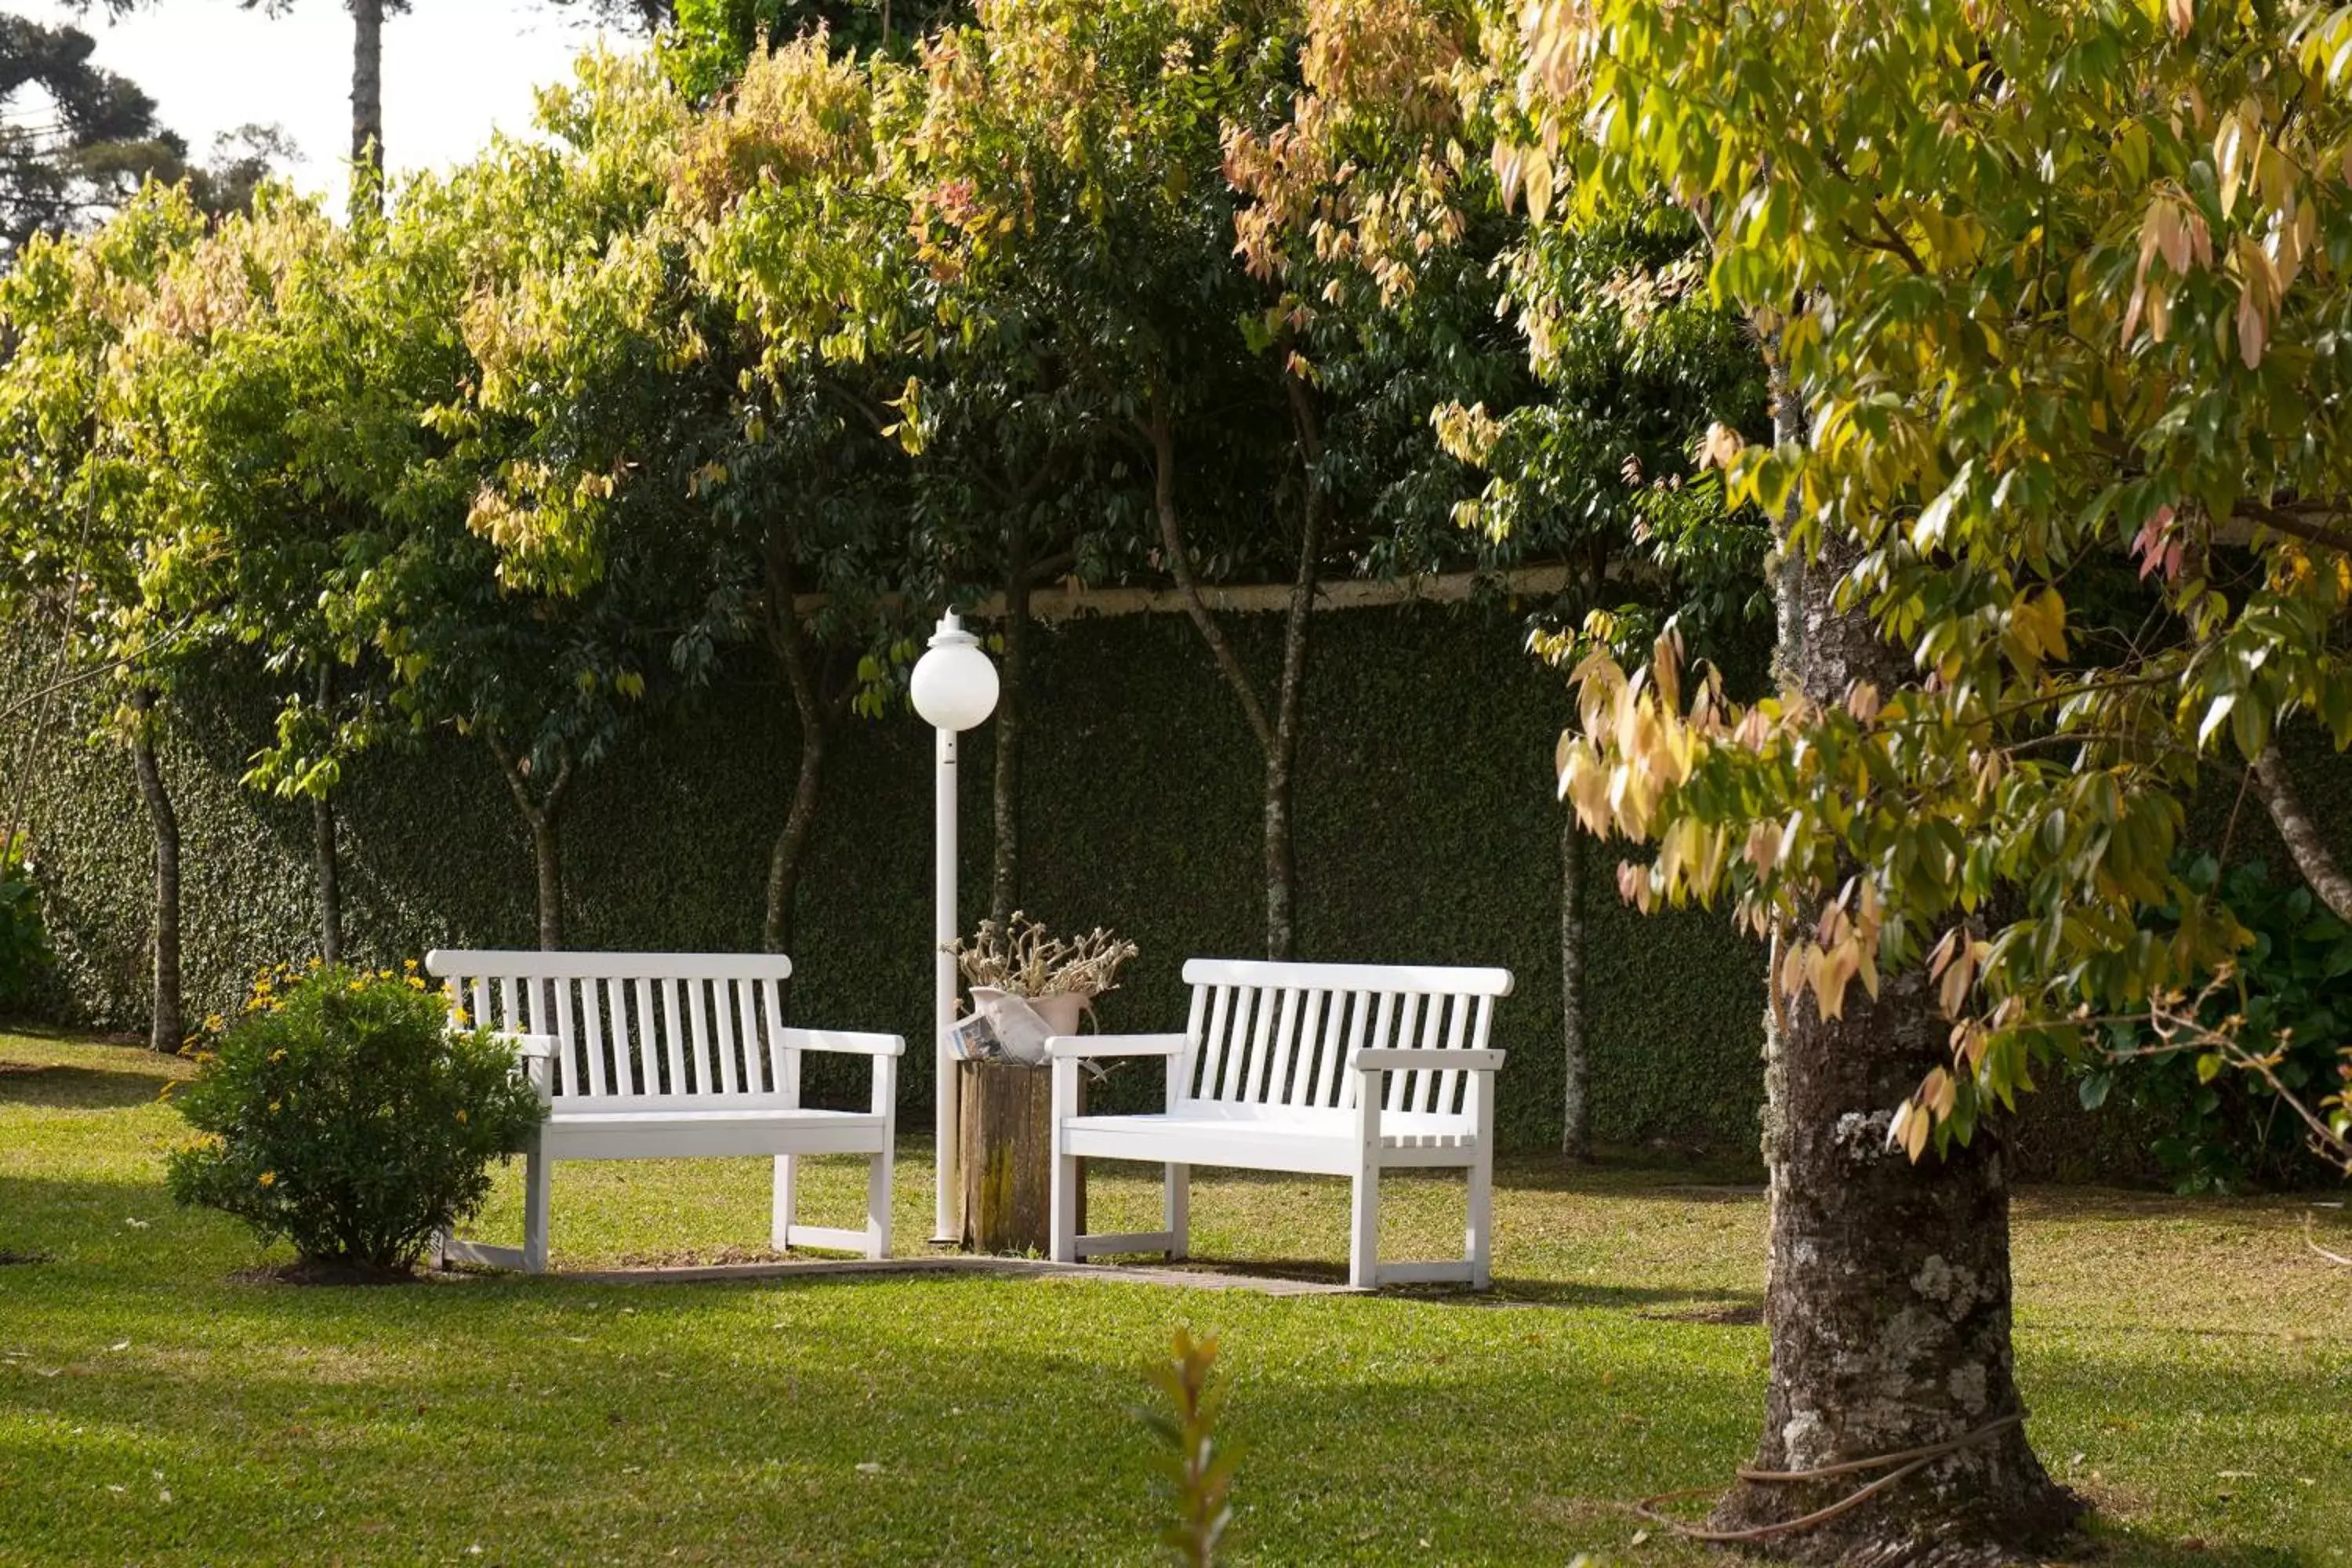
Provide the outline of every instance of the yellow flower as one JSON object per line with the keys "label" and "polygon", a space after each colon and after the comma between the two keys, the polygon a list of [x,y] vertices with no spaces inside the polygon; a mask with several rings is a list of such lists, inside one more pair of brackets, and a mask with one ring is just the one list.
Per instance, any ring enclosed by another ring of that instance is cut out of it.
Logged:
{"label": "yellow flower", "polygon": [[276,1174],[274,1171],[264,1171],[257,1179],[258,1185],[267,1188],[273,1187],[276,1181]]}
{"label": "yellow flower", "polygon": [[311,970],[316,971],[323,966],[323,960],[317,956],[313,956],[308,960],[308,967]]}
{"label": "yellow flower", "polygon": [[456,1112],[456,1120],[461,1125],[467,1122],[467,1112],[460,1107]]}
{"label": "yellow flower", "polygon": [[414,973],[419,969],[418,962],[414,959],[408,959],[404,961],[403,966],[405,972]]}
{"label": "yellow flower", "polygon": [[204,1026],[206,1030],[219,1033],[225,1026],[225,1022],[221,1015],[213,1012],[205,1017]]}
{"label": "yellow flower", "polygon": [[412,974],[406,978],[404,983],[408,988],[420,993],[426,989],[425,983],[421,977]]}
{"label": "yellow flower", "polygon": [[451,1020],[453,1026],[462,1029],[467,1027],[468,1024],[467,1016],[462,1007],[452,1008]]}
{"label": "yellow flower", "polygon": [[288,1052],[282,1047],[273,1051],[268,1058],[268,1062],[275,1063],[284,1061],[287,1058]]}
{"label": "yellow flower", "polygon": [[179,1086],[177,1080],[167,1080],[162,1087],[156,1097],[159,1101],[168,1100]]}
{"label": "yellow flower", "polygon": [[275,1114],[278,1113],[281,1108],[281,1102],[278,1100],[272,1100],[268,1106],[268,1113]]}

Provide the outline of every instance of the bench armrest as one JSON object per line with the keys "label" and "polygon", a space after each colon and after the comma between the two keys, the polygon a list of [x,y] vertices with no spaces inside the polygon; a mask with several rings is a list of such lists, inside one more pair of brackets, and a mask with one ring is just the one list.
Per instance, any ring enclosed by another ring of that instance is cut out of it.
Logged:
{"label": "bench armrest", "polygon": [[526,1060],[551,1060],[560,1055],[561,1037],[552,1034],[525,1033],[508,1031],[495,1031],[495,1037],[512,1042],[518,1057]]}
{"label": "bench armrest", "polygon": [[780,1031],[784,1047],[790,1049],[814,1050],[874,1057],[897,1057],[904,1054],[906,1047],[903,1037],[880,1033],[786,1027]]}
{"label": "bench armrest", "polygon": [[1358,1053],[1351,1065],[1359,1071],[1407,1070],[1452,1070],[1496,1071],[1502,1067],[1507,1052],[1496,1048],[1384,1047],[1363,1049]]}
{"label": "bench armrest", "polygon": [[1173,1056],[1183,1050],[1189,1037],[1183,1033],[1160,1034],[1076,1036],[1059,1036],[1049,1037],[1045,1047],[1055,1059],[1077,1059],[1118,1056]]}

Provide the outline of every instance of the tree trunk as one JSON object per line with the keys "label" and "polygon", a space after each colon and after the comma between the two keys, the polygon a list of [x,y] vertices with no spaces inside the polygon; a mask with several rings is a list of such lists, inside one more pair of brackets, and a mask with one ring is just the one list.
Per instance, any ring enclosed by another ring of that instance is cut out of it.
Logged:
{"label": "tree trunk", "polygon": [[1308,390],[1297,376],[1286,375],[1284,383],[1302,464],[1303,505],[1296,569],[1284,625],[1283,658],[1270,740],[1266,746],[1265,790],[1265,858],[1267,957],[1278,961],[1288,960],[1295,952],[1297,886],[1292,797],[1310,624],[1325,521],[1325,503],[1318,471],[1323,452],[1319,419]]}
{"label": "tree trunk", "polygon": [[551,814],[541,811],[529,819],[536,880],[539,944],[541,951],[560,951],[563,945],[559,826]]}
{"label": "tree trunk", "polygon": [[332,800],[324,795],[312,797],[314,855],[320,927],[320,955],[324,964],[332,968],[341,963],[342,919],[339,879],[336,812]]}
{"label": "tree trunk", "polygon": [[[323,794],[312,796],[314,864],[320,925],[320,955],[323,963],[331,968],[341,963],[343,925],[340,885],[336,813],[331,795]],[[319,679],[319,700],[322,713],[331,714],[333,699],[333,665],[323,663]]]}
{"label": "tree trunk", "polygon": [[[1772,1554],[1855,1568],[1991,1568],[2062,1536],[2080,1506],[2047,1476],[2027,1439],[2012,1368],[2009,1204],[2001,1140],[1995,1127],[1980,1121],[1970,1142],[1914,1163],[1887,1144],[1892,1110],[1934,1066],[1948,1063],[1948,1031],[1923,971],[1888,973],[1877,1000],[1852,987],[1841,1019],[1822,1018],[1808,994],[1780,1009],[1767,1068],[1770,1246],[1765,1310],[1772,1352],[1764,1436],[1752,1469],[1719,1503],[1712,1523],[1722,1531],[1768,1531],[1848,1499],[1874,1479],[1896,1478],[1856,1506],[1810,1527],[1769,1533],[1749,1545]],[[1857,680],[1891,691],[1906,675],[1903,658],[1864,614],[1838,612],[1831,595],[1855,552],[1834,545],[1801,573],[1801,644],[1784,666],[1801,692],[1819,704],[1840,703]],[[1801,1479],[1759,1479],[1950,1445],[1903,1474],[1885,1465]]]}
{"label": "tree trunk", "polygon": [[772,846],[762,926],[762,947],[768,952],[789,953],[794,935],[797,891],[805,849],[812,833],[827,743],[826,727],[821,713],[813,721],[804,711],[801,718],[801,742],[793,792],[783,822]]}
{"label": "tree trunk", "polygon": [[560,951],[563,946],[560,825],[562,810],[574,773],[569,756],[559,764],[555,777],[536,798],[531,792],[530,757],[517,757],[494,732],[486,731],[486,741],[499,763],[530,836],[535,874],[539,941],[541,951]]}
{"label": "tree trunk", "polygon": [[1238,702],[1265,758],[1263,816],[1267,956],[1278,960],[1290,958],[1296,942],[1296,879],[1292,795],[1307,652],[1324,521],[1324,507],[1314,470],[1321,452],[1319,428],[1305,387],[1285,377],[1307,479],[1297,570],[1284,626],[1283,659],[1275,712],[1271,717],[1222,626],[1211,612],[1192,568],[1189,547],[1174,493],[1173,421],[1164,405],[1155,402],[1145,427],[1154,459],[1155,499],[1163,553],[1184,597],[1186,611]]}
{"label": "tree trunk", "polygon": [[783,524],[772,521],[763,542],[765,635],[793,700],[800,738],[799,760],[792,799],[771,851],[762,926],[762,946],[769,952],[790,953],[795,930],[797,888],[816,812],[833,714],[824,700],[804,628],[799,618],[792,538]]}
{"label": "tree trunk", "polygon": [[384,0],[348,0],[354,25],[354,49],[352,85],[352,216],[381,213],[383,169],[381,73]]}
{"label": "tree trunk", "polygon": [[2352,877],[2347,877],[2331,852],[2316,822],[2309,816],[2276,742],[2267,745],[2252,763],[2252,781],[2299,874],[2320,899],[2340,919],[2352,922]]}
{"label": "tree trunk", "polygon": [[999,698],[993,726],[994,760],[992,802],[993,837],[991,917],[1003,926],[1019,906],[1023,859],[1021,773],[1031,592],[1031,570],[1025,519],[1015,518],[1009,526]]}
{"label": "tree trunk", "polygon": [[1588,1161],[1591,1155],[1589,1105],[1590,1067],[1586,1034],[1584,983],[1585,930],[1586,916],[1583,890],[1585,854],[1584,837],[1573,811],[1563,809],[1560,840],[1560,939],[1563,1091],[1562,1154],[1575,1161]]}
{"label": "tree trunk", "polygon": [[[1772,667],[1776,685],[1785,690],[1796,682],[1796,661],[1801,657],[1803,645],[1802,591],[1804,563],[1788,541],[1794,519],[1795,502],[1793,498],[1780,518],[1772,520],[1777,555],[1769,571],[1775,617],[1776,638]],[[1778,348],[1777,338],[1768,338],[1764,346],[1776,447],[1788,447],[1801,443],[1807,437],[1802,406]]]}
{"label": "tree trunk", "polygon": [[129,746],[141,794],[148,810],[154,837],[152,1048],[158,1053],[178,1052],[185,1037],[183,1016],[180,927],[181,916],[181,840],[175,810],[161,775],[154,742],[152,714],[157,694],[144,689],[134,692],[130,700],[135,716]]}

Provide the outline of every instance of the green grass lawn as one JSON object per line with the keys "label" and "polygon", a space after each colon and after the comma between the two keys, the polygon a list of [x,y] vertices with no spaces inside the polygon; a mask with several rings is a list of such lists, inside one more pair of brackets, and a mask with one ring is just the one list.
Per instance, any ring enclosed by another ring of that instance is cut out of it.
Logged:
{"label": "green grass lawn", "polygon": [[[0,1563],[1143,1563],[1161,1513],[1149,1483],[1139,1368],[1181,1322],[1220,1335],[1237,1441],[1239,1562],[1561,1563],[1580,1550],[1615,1564],[1721,1561],[1638,1530],[1611,1501],[1720,1479],[1749,1454],[1764,1387],[1761,1197],[1681,1174],[1512,1163],[1499,1176],[1494,1297],[1271,1297],[1106,1280],[950,1275],[625,1285],[484,1277],[408,1288],[315,1289],[238,1280],[267,1255],[228,1221],[172,1209],[160,1185],[160,1153],[182,1134],[157,1089],[185,1068],[127,1047],[0,1036],[0,1250],[41,1259],[0,1266]],[[2352,1563],[2352,1279],[2305,1249],[2300,1205],[2035,1191],[2021,1201],[2019,1362],[2039,1451],[2102,1510],[2082,1559],[2148,1567]],[[558,1268],[727,1257],[765,1237],[764,1162],[562,1166],[553,1203]],[[1213,1262],[1337,1277],[1345,1253],[1342,1183],[1202,1177],[1195,1185],[1196,1248]],[[1458,1244],[1458,1185],[1395,1184],[1390,1246]],[[899,1165],[898,1249],[922,1250],[931,1171],[913,1151]],[[1157,1186],[1097,1171],[1095,1224],[1147,1223]],[[814,1218],[853,1215],[858,1171],[825,1165],[812,1179]],[[509,1172],[478,1232],[513,1239],[520,1172]]]}

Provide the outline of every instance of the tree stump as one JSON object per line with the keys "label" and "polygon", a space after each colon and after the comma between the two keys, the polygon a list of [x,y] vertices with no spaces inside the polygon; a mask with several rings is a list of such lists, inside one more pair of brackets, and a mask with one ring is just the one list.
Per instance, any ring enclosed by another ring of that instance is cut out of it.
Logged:
{"label": "tree stump", "polygon": [[[1045,1253],[1049,1249],[1052,1110],[1051,1067],[998,1060],[960,1062],[959,1148],[962,1245],[983,1253]],[[1083,1229],[1084,1196],[1080,1184],[1078,1214]]]}

